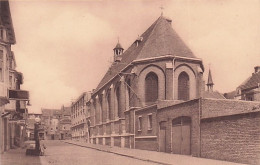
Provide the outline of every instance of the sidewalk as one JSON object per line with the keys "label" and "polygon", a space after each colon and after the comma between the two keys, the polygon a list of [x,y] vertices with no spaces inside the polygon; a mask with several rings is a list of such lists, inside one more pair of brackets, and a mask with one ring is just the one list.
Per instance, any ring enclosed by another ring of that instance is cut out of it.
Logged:
{"label": "sidewalk", "polygon": [[0,165],[41,165],[41,162],[39,157],[37,156],[26,156],[25,153],[25,149],[19,148],[15,149],[11,149],[2,154],[0,154]]}
{"label": "sidewalk", "polygon": [[225,161],[216,160],[201,158],[194,157],[183,155],[172,154],[153,151],[149,151],[136,149],[123,148],[117,147],[112,147],[104,145],[91,144],[84,142],[80,141],[64,140],[63,142],[67,143],[97,150],[112,153],[119,155],[128,157],[140,160],[147,161],[160,164],[169,165],[173,165],[171,164],[178,165],[191,165],[189,164],[196,165],[242,165],[238,163],[229,162]]}

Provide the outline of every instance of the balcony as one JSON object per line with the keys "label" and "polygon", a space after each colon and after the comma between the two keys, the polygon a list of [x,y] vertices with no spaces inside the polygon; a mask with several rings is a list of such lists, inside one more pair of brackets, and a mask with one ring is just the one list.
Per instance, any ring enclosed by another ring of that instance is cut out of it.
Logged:
{"label": "balcony", "polygon": [[29,91],[21,90],[8,90],[8,98],[11,100],[29,100]]}

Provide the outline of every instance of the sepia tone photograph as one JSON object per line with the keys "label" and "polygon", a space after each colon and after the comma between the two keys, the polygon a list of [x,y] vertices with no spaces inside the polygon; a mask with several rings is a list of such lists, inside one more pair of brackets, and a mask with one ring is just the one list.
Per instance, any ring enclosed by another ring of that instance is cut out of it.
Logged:
{"label": "sepia tone photograph", "polygon": [[260,165],[260,0],[254,0],[197,0],[35,0],[0,0],[0,161],[0,165],[163,165],[240,165],[245,164]]}

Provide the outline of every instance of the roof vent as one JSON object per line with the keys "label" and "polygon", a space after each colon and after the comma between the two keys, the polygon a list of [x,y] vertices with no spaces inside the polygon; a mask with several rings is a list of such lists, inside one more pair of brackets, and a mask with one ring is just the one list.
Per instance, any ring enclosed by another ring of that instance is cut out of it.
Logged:
{"label": "roof vent", "polygon": [[172,19],[165,17],[166,21],[171,24],[172,23]]}
{"label": "roof vent", "polygon": [[139,34],[135,42],[137,47],[138,47],[139,43],[142,42],[143,38],[144,37],[140,37]]}

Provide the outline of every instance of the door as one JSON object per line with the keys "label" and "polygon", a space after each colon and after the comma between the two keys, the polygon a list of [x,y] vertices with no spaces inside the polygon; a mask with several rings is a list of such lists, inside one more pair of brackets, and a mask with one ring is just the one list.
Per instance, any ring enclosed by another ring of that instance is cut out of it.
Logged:
{"label": "door", "polygon": [[162,152],[166,152],[166,121],[162,121],[164,122],[160,122],[160,126],[159,129],[160,127],[159,134],[159,151]]}
{"label": "door", "polygon": [[189,117],[181,117],[174,119],[172,122],[172,153],[175,154],[190,155],[190,137],[191,139],[190,133],[190,129],[191,121]]}

